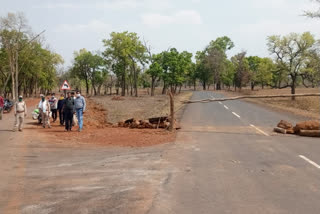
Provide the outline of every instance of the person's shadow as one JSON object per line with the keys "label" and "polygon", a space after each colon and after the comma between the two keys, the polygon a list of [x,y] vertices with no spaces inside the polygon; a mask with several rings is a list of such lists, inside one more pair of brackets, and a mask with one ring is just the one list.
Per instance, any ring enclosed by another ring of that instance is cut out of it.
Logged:
{"label": "person's shadow", "polygon": [[11,130],[1,130],[0,128],[0,132],[12,132],[12,128]]}

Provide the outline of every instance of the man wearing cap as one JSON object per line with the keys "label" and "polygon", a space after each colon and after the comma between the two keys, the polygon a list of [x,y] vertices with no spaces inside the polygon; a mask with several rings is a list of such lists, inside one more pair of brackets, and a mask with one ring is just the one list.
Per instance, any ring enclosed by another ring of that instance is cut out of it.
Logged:
{"label": "man wearing cap", "polygon": [[15,132],[17,129],[22,132],[23,125],[24,119],[24,118],[27,114],[27,108],[26,104],[23,100],[23,98],[20,94],[18,101],[19,102],[16,102],[14,107],[15,123],[13,131]]}
{"label": "man wearing cap", "polygon": [[49,129],[50,127],[51,129],[49,117],[50,113],[50,105],[48,101],[49,100],[46,100],[44,95],[42,94],[39,96],[41,97],[41,101],[39,103],[38,109],[39,108],[42,119],[43,128],[47,127],[45,126],[47,125]]}

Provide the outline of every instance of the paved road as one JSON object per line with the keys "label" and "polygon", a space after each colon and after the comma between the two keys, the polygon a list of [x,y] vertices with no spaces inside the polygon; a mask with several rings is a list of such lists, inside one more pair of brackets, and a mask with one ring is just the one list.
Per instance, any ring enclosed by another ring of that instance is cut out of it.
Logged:
{"label": "paved road", "polygon": [[[320,143],[318,139],[274,135],[271,128],[282,118],[293,122],[302,119],[274,112],[252,104],[240,101],[233,101],[224,103],[193,104],[187,106],[182,119],[183,130],[179,133],[175,143],[146,148],[113,148],[94,146],[76,146],[48,143],[27,129],[34,128],[28,125],[23,133],[12,133],[13,117],[5,114],[5,120],[0,121],[0,213],[9,214],[15,213],[30,214],[111,213],[149,214],[228,213],[259,213],[318,214],[320,209],[320,171],[314,163],[320,163]],[[222,96],[211,92],[196,92],[192,98],[196,99]]]}
{"label": "paved road", "polygon": [[[256,105],[241,101],[233,101],[222,103],[194,104],[188,106],[184,114],[182,122],[183,130],[179,133],[177,143],[165,156],[169,163],[167,167],[174,173],[168,174],[167,179],[162,185],[148,213],[237,213],[241,214],[284,213],[292,214],[309,213],[320,214],[320,170],[316,164],[320,162],[320,143],[319,139],[274,135],[271,130],[280,119],[284,119],[294,122],[300,119],[295,117],[274,112]],[[192,99],[201,99],[222,96],[211,92],[196,92]]]}

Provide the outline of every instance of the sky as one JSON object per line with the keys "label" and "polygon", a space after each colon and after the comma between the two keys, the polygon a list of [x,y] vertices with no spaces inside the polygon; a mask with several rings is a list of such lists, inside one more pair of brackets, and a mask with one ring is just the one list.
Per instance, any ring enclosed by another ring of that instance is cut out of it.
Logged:
{"label": "sky", "polygon": [[247,51],[248,55],[256,55],[262,57],[269,57],[266,38],[271,35],[286,35],[292,32],[301,33],[308,31],[320,40],[320,20],[307,18],[302,15],[304,10],[318,10],[317,4],[309,0],[187,0],[0,0],[0,17],[6,16],[8,12],[20,12],[24,13],[32,30],[36,33],[46,30],[44,34],[46,44],[54,51],[64,58],[66,67],[71,66],[74,52],[84,48],[91,51],[104,51],[102,40],[109,38],[109,34],[114,31],[119,32],[126,31],[135,32],[151,46],[153,52],[157,53],[174,47],[181,51],[185,50],[194,53],[205,48],[210,41],[222,36],[228,36],[235,44],[235,48],[228,52],[228,57],[243,51]]}

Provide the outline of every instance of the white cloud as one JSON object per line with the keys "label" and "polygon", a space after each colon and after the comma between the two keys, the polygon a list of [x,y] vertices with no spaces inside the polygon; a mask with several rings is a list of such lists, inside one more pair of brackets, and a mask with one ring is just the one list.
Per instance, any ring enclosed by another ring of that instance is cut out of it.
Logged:
{"label": "white cloud", "polygon": [[96,1],[91,1],[86,3],[82,3],[76,2],[76,3],[69,1],[71,2],[57,3],[47,3],[40,5],[36,5],[32,8],[49,9],[93,9],[98,10],[111,9],[115,10],[130,9],[144,8],[152,10],[158,10],[171,7],[171,4],[169,0],[161,0],[163,1],[155,0],[107,0],[105,1],[100,0]]}
{"label": "white cloud", "polygon": [[158,27],[162,25],[175,24],[189,24],[198,25],[202,24],[202,20],[201,16],[197,11],[189,10],[182,10],[184,11],[179,11],[171,15],[164,15],[157,13],[152,13],[144,14],[141,16],[143,24],[144,24],[151,27]]}
{"label": "white cloud", "polygon": [[109,32],[111,28],[111,25],[104,23],[103,21],[94,19],[95,20],[93,20],[86,24],[62,24],[55,28],[57,29],[53,30],[56,32],[69,32],[67,33],[73,32],[77,33],[86,32],[105,33]]}
{"label": "white cloud", "polygon": [[284,9],[288,6],[290,5],[290,1],[286,0],[267,0],[269,1],[261,0],[251,0],[250,4],[253,8],[260,9],[272,8],[273,9]]}
{"label": "white cloud", "polygon": [[265,20],[254,24],[248,24],[240,25],[237,31],[240,33],[248,35],[264,35],[268,36],[273,35],[285,35],[294,32],[302,33],[308,31],[312,33],[320,33],[320,30],[319,30],[313,27],[317,24],[317,20],[308,20],[308,22],[303,22],[303,21],[292,23],[283,23],[276,20]]}

